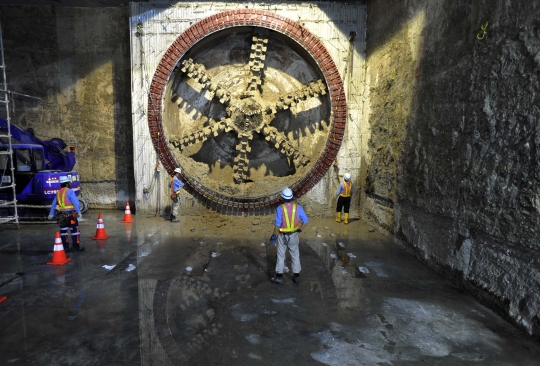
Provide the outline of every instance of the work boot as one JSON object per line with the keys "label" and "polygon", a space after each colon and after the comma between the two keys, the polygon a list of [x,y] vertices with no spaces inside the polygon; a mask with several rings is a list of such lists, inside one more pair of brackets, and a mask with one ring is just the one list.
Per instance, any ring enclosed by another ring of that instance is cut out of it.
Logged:
{"label": "work boot", "polygon": [[341,212],[337,212],[336,215],[336,222],[340,223],[341,221],[341,217],[340,219],[341,215]]}
{"label": "work boot", "polygon": [[73,250],[73,251],[77,252],[81,252],[85,251],[85,248],[80,246],[76,246],[78,247],[74,247]]}
{"label": "work boot", "polygon": [[64,246],[64,252],[66,253],[73,252],[73,248],[70,248],[66,246]]}
{"label": "work boot", "polygon": [[283,285],[283,274],[277,273],[276,273],[276,277],[271,279],[271,282],[276,284]]}
{"label": "work boot", "polygon": [[299,273],[294,273],[293,277],[293,281],[295,284],[299,284]]}
{"label": "work boot", "polygon": [[177,216],[173,216],[171,215],[170,221],[173,222],[179,222],[179,220],[175,217]]}
{"label": "work boot", "polygon": [[344,216],[344,223],[347,224],[348,224],[349,213],[345,213]]}

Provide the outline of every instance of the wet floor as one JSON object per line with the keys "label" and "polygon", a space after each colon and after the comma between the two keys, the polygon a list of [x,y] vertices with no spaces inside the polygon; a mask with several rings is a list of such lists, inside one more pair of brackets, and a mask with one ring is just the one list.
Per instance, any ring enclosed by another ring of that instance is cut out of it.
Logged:
{"label": "wet floor", "polygon": [[[0,305],[0,365],[310,365],[540,365],[540,346],[492,312],[451,286],[419,261],[359,220],[340,225],[331,219],[313,219],[300,236],[302,269],[299,286],[292,283],[292,272],[285,273],[285,283],[281,286],[268,282],[276,262],[276,248],[268,243],[272,228],[272,217],[232,217],[213,214],[181,217],[181,222],[173,224],[158,217],[134,216],[134,224],[122,224],[124,211],[102,211],[107,239],[95,241],[98,211],[89,210],[81,224],[82,242],[86,252],[66,254],[73,259],[63,267],[49,266],[57,225],[24,225],[20,231],[8,226],[0,227],[0,298],[8,296]],[[287,257],[286,269],[292,266]]]}

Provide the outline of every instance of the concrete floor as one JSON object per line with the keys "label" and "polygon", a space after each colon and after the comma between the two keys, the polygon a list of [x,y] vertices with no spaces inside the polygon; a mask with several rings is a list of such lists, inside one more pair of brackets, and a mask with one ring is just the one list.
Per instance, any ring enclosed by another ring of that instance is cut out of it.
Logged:
{"label": "concrete floor", "polygon": [[[212,214],[203,217],[185,216],[178,225],[160,218],[135,216],[130,228],[121,223],[124,211],[103,211],[105,229],[110,238],[103,241],[90,240],[96,233],[97,211],[90,210],[80,225],[85,252],[68,254],[74,260],[62,267],[46,266],[53,248],[56,225],[26,225],[19,231],[8,226],[0,227],[0,295],[9,297],[0,306],[0,365],[317,365],[525,365],[540,365],[540,346],[489,310],[454,288],[406,252],[359,220],[343,225],[329,219],[313,219],[301,235],[301,260],[303,268],[299,287],[292,283],[292,273],[287,273],[283,287],[267,281],[275,264],[276,248],[267,244],[272,228],[272,217],[229,217]],[[117,265],[107,270],[104,265]]]}

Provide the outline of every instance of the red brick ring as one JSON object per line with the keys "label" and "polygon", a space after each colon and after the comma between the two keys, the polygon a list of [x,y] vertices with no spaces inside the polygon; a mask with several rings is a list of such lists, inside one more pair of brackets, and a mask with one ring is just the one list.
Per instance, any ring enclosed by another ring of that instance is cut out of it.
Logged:
{"label": "red brick ring", "polygon": [[[324,75],[330,96],[332,116],[329,136],[322,154],[309,172],[291,187],[296,198],[302,196],[314,186],[325,174],[333,163],[342,142],[347,116],[346,100],[342,81],[337,68],[330,55],[318,38],[294,21],[274,13],[262,10],[245,9],[227,11],[210,16],[194,24],[176,39],[163,56],[152,79],[148,103],[148,123],[153,144],[162,163],[168,173],[172,174],[177,165],[164,135],[162,108],[165,88],[172,73],[177,64],[188,50],[198,42],[211,34],[227,28],[243,26],[253,26],[270,29],[281,33],[293,39],[311,55]],[[186,190],[212,208],[226,213],[257,212],[266,211],[280,202],[279,194],[256,199],[247,198],[243,199],[229,197],[207,189],[198,182],[184,175]]]}

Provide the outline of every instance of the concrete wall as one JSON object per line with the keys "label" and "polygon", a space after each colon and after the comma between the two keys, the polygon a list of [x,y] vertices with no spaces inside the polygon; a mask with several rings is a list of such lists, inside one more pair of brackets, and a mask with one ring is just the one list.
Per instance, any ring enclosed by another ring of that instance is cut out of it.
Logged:
{"label": "concrete wall", "polygon": [[82,181],[82,193],[90,202],[92,207],[124,208],[126,201],[132,199],[134,188],[133,178],[132,145],[129,94],[129,52],[127,7],[119,8],[76,8],[45,6],[0,6],[0,17],[3,35],[7,79],[10,90],[31,96],[37,99],[14,95],[12,122],[24,128],[32,127],[38,137],[45,140],[55,137],[62,138],[68,145],[76,147],[77,161],[75,169],[79,171]]}
{"label": "concrete wall", "polygon": [[[364,216],[416,253],[419,258],[535,337],[540,340],[540,196],[540,108],[538,103],[540,90],[540,3],[524,0],[508,1],[480,1],[420,0],[411,2],[375,0],[368,2],[367,69],[367,84],[370,95],[369,124],[371,128],[370,151],[365,184]],[[486,33],[480,28],[487,24]]]}

